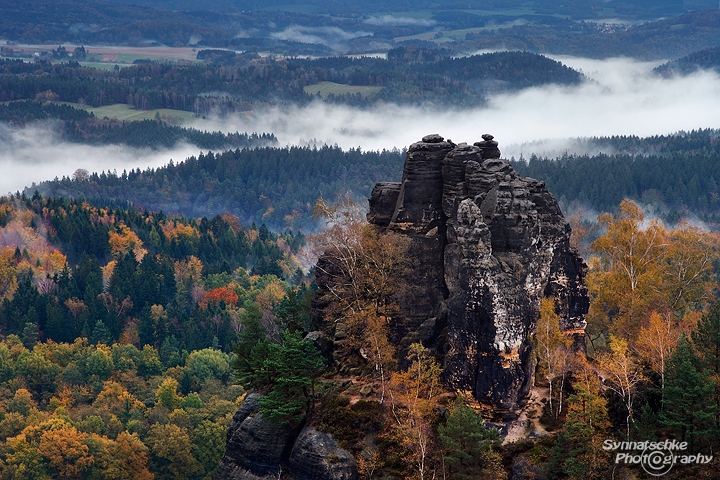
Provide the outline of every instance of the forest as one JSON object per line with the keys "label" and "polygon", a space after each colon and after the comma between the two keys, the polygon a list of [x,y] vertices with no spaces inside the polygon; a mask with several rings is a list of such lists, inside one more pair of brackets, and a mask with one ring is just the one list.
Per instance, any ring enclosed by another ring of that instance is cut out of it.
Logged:
{"label": "forest", "polygon": [[[3,478],[210,478],[224,450],[227,425],[247,389],[265,392],[260,411],[279,424],[311,423],[328,432],[358,458],[361,477],[429,478],[432,474],[460,478],[507,478],[516,458],[523,458],[527,468],[548,478],[601,479],[611,474],[610,452],[602,448],[604,441],[673,439],[688,441],[693,452],[713,453],[720,442],[718,391],[720,308],[716,298],[720,244],[718,236],[685,224],[672,229],[645,217],[638,205],[626,200],[615,211],[597,217],[603,229],[591,243],[582,242],[587,233],[574,217],[574,243],[584,246],[589,269],[587,281],[592,300],[586,333],[588,357],[575,354],[559,328],[553,300],[543,303],[535,337],[538,368],[535,384],[552,392],[538,421],[552,435],[502,445],[496,431],[460,397],[443,389],[438,361],[420,344],[411,345],[404,360],[388,341],[387,323],[377,320],[392,309],[399,286],[384,281],[408,267],[407,245],[391,236],[382,241],[358,214],[357,204],[317,202],[316,213],[332,223],[309,243],[362,250],[351,265],[358,285],[345,287],[341,295],[316,299],[296,259],[307,239],[290,233],[274,234],[264,227],[244,227],[232,216],[193,220],[116,208],[97,208],[78,201],[17,195],[0,202],[0,237],[7,246],[0,253],[0,326],[4,338],[0,343],[0,462]],[[349,345],[378,348],[379,355],[360,368],[356,384],[340,379],[305,333],[329,328],[339,314],[345,318]],[[672,478],[701,478],[718,464],[675,465]],[[314,318],[309,307],[314,300],[329,304],[328,318]],[[640,474],[640,466],[620,465],[618,474]],[[365,384],[375,384],[374,394],[359,393]],[[369,449],[364,442],[368,434],[376,439]]]}
{"label": "forest", "polygon": [[[47,196],[67,195],[96,203],[129,201],[144,208],[192,217],[213,216],[227,211],[237,216],[245,223],[266,223],[271,229],[298,228],[311,232],[318,227],[312,216],[313,204],[318,197],[333,199],[340,194],[349,193],[357,199],[366,197],[377,181],[389,179],[400,180],[405,152],[396,150],[378,152],[325,146],[320,148],[298,147],[283,148],[273,147],[207,153],[159,168],[118,173],[104,172],[76,178],[65,178],[44,182],[24,193],[31,196],[35,189]],[[577,139],[579,147],[609,152],[595,155],[566,155],[556,158],[541,158],[534,155],[527,159],[512,159],[513,167],[523,175],[544,181],[568,214],[580,209],[600,212],[613,210],[625,197],[652,207],[653,213],[671,224],[688,217],[701,220],[714,228],[719,223],[720,133],[714,128],[653,137],[621,136]]]}
{"label": "forest", "polygon": [[[310,2],[230,2],[226,0],[213,0],[203,5],[203,12],[187,0],[83,2],[64,0],[50,4],[43,0],[28,0],[17,10],[9,0],[1,0],[0,7],[5,14],[0,19],[0,35],[9,41],[30,44],[63,44],[165,45],[175,47],[230,48],[251,52],[267,52],[286,56],[384,52],[407,42],[439,44],[460,55],[480,49],[516,49],[549,54],[565,54],[589,57],[629,56],[653,59],[683,56],[699,49],[717,47],[717,5],[709,0],[649,2],[643,0],[543,1],[498,0],[490,2],[445,3],[433,1],[413,2],[411,8],[407,1],[387,2],[368,1],[347,5],[325,0]],[[618,19],[624,24],[604,23],[608,19]],[[12,52],[11,44],[5,51]]]}
{"label": "forest", "polygon": [[[120,104],[138,111],[172,109],[201,117],[263,112],[263,108],[326,102],[368,109],[385,104],[466,109],[488,106],[491,95],[545,85],[578,86],[586,76],[542,54],[673,60],[654,70],[659,75],[687,74],[718,66],[720,12],[713,1],[580,0],[451,2],[394,0],[378,2],[208,0],[202,10],[188,0],[28,0],[21,6],[0,0],[0,127],[8,132],[39,125],[53,129],[64,142],[160,149],[186,142],[204,152],[158,168],[92,172],[83,169],[0,199],[0,479],[212,479],[218,468],[233,415],[249,394],[261,393],[259,410],[275,427],[297,431],[309,425],[329,434],[356,459],[360,479],[576,479],[637,478],[646,474],[642,465],[613,463],[606,441],[686,441],[691,453],[715,454],[720,441],[720,129],[705,129],[651,137],[623,136],[577,139],[575,143],[599,154],[511,159],[518,173],[541,180],[558,200],[572,228],[571,244],[582,254],[590,303],[583,351],[559,328],[558,305],[547,299],[541,303],[533,340],[534,388],[548,394],[527,415],[537,436],[504,443],[498,430],[504,420],[463,392],[449,390],[442,374],[445,355],[417,342],[395,345],[390,327],[408,287],[401,280],[415,264],[408,242],[393,234],[381,235],[365,218],[366,197],[378,180],[400,180],[405,150],[364,151],[359,148],[281,146],[273,133],[209,132],[183,127],[166,113],[140,121],[116,120],[82,109]],[[192,60],[129,59],[101,66],[91,44],[184,47],[198,56]],[[720,459],[711,457],[708,464],[675,465],[666,478],[707,479],[720,470]],[[317,289],[316,272],[352,279],[330,290]],[[13,42],[54,44],[34,57]],[[315,265],[321,254],[335,257],[334,272]],[[515,51],[469,54],[497,48]]]}
{"label": "forest", "polygon": [[1,478],[209,478],[224,450],[227,425],[244,390],[235,384],[233,344],[243,324],[255,322],[268,327],[295,324],[310,329],[309,302],[312,294],[296,256],[305,242],[301,234],[271,232],[264,226],[243,226],[231,215],[195,220],[118,208],[95,208],[83,202],[39,197],[12,196],[0,198],[0,297],[0,452]]}
{"label": "forest", "polygon": [[[28,63],[18,60],[0,60],[0,102],[19,100],[49,100],[98,106],[125,103],[139,109],[167,108],[194,112],[197,116],[252,110],[262,105],[286,103],[304,104],[315,98],[314,92],[306,93],[305,88],[326,80],[342,84],[381,87],[377,97],[345,98],[341,96],[334,100],[368,107],[382,101],[400,104],[439,103],[460,107],[484,105],[486,89],[481,82],[496,82],[494,89],[511,90],[546,84],[578,85],[583,78],[581,74],[547,57],[525,52],[505,52],[472,56],[464,58],[451,58],[449,51],[436,49],[424,53],[423,48],[410,46],[388,53],[391,59],[335,57],[313,59],[260,57],[256,54],[221,54],[201,50],[198,54],[206,63],[180,64],[142,64],[106,71],[83,66],[74,59],[60,64],[43,61]],[[430,57],[438,61],[415,64],[415,58]]]}
{"label": "forest", "polygon": [[318,197],[330,199],[348,192],[358,198],[367,195],[377,181],[388,178],[400,178],[405,153],[399,150],[365,152],[359,149],[342,150],[338,147],[324,146],[320,148],[302,147],[239,149],[216,153],[210,152],[159,168],[118,173],[112,172],[93,173],[80,179],[65,178],[40,184],[35,188],[44,195],[52,196],[62,195],[85,199],[91,202],[130,202],[137,207],[196,218],[229,212],[239,217],[244,224],[264,223],[274,230],[290,228],[314,231],[318,226],[313,218],[313,206]]}
{"label": "forest", "polygon": [[669,62],[663,64],[652,70],[656,73],[666,77],[679,74],[684,75],[691,74],[700,70],[717,70],[720,66],[720,48],[715,47],[698,51]]}
{"label": "forest", "polygon": [[708,129],[668,135],[643,138],[622,136],[586,139],[587,145],[605,149],[612,153],[593,155],[564,155],[556,159],[542,158],[533,155],[528,159],[513,162],[513,166],[523,175],[545,181],[549,189],[566,208],[571,204],[576,208],[588,208],[597,211],[610,211],[626,197],[653,207],[653,214],[673,224],[685,217],[703,220],[715,228],[720,218],[717,214],[718,204],[718,189],[716,182],[720,175],[718,168],[719,131]]}

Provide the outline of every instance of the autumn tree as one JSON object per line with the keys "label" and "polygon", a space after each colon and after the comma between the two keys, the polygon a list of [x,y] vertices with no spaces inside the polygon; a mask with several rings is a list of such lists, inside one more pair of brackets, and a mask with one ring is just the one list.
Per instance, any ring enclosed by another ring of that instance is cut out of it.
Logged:
{"label": "autumn tree", "polygon": [[411,466],[415,476],[421,480],[431,477],[430,459],[433,453],[437,451],[434,447],[435,440],[432,425],[435,413],[434,409],[438,404],[439,395],[443,392],[440,381],[441,368],[423,345],[419,343],[415,343],[410,346],[407,359],[411,363],[405,372],[394,372],[390,380],[391,404],[391,409],[395,424],[395,428],[407,453],[407,462]]}
{"label": "autumn tree", "polygon": [[87,434],[80,432],[69,424],[60,428],[51,428],[46,430],[41,434],[38,447],[43,456],[48,460],[50,471],[59,478],[73,479],[82,477],[85,471],[89,469],[95,460],[87,444]]}
{"label": "autumn tree", "polygon": [[662,291],[672,311],[685,312],[694,305],[701,304],[713,298],[713,289],[717,287],[717,282],[713,275],[713,263],[718,257],[718,239],[717,235],[704,232],[684,222],[668,232],[667,246],[664,253],[665,262],[662,266]]}
{"label": "autumn tree", "polygon": [[[570,367],[573,355],[572,346],[572,338],[560,331],[560,319],[555,310],[555,304],[553,298],[543,298],[541,302],[540,317],[537,323],[535,335],[535,349],[539,364],[539,368],[549,385],[549,409],[557,417],[562,412],[563,392],[565,379]],[[560,380],[557,408],[553,408],[553,401],[554,395],[553,386],[559,376]]]}
{"label": "autumn tree", "polygon": [[393,316],[398,313],[397,296],[406,289],[403,278],[412,267],[411,256],[407,254],[409,243],[407,239],[391,232],[381,234],[364,220],[364,211],[349,198],[342,198],[332,205],[321,199],[315,205],[315,215],[325,221],[325,231],[314,238],[322,256],[316,268],[324,278],[325,289],[320,292],[320,299],[327,307],[328,317],[337,324],[344,324],[348,346],[358,352],[363,352],[372,364],[381,384],[381,399],[384,399],[385,385],[390,373],[396,366],[395,349],[388,340],[389,326]]}
{"label": "autumn tree", "polygon": [[202,466],[194,456],[192,452],[192,443],[187,430],[176,425],[170,424],[156,424],[151,427],[146,441],[157,468],[157,479],[190,480],[202,472]]}
{"label": "autumn tree", "polygon": [[610,352],[603,352],[597,356],[598,369],[601,378],[605,381],[604,385],[612,391],[621,399],[626,410],[626,437],[630,438],[630,426],[633,416],[635,399],[640,383],[644,381],[644,377],[642,373],[640,364],[636,361],[625,340],[611,335],[609,344]]}
{"label": "autumn tree", "polygon": [[599,255],[600,265],[593,269],[587,277],[588,289],[595,299],[591,304],[590,317],[596,317],[595,321],[610,322],[608,326],[612,332],[617,332],[626,339],[634,336],[651,307],[661,304],[658,293],[663,279],[660,270],[666,238],[666,230],[655,220],[644,226],[645,217],[639,205],[624,199],[616,216],[605,213],[598,217],[599,224],[606,229],[605,234],[597,238],[591,245],[592,250]]}
{"label": "autumn tree", "polygon": [[639,335],[635,342],[635,349],[641,359],[645,360],[655,372],[659,373],[661,377],[661,390],[664,391],[665,381],[665,365],[680,336],[681,330],[668,314],[662,315],[657,312],[652,312],[646,325],[640,329]]}
{"label": "autumn tree", "polygon": [[239,298],[237,294],[232,289],[225,287],[218,287],[206,293],[205,298],[203,302],[203,306],[207,306],[209,304],[214,304],[216,305],[223,301],[225,305],[235,306],[238,302]]}
{"label": "autumn tree", "polygon": [[106,453],[107,459],[107,465],[102,472],[102,478],[110,480],[121,480],[131,478],[137,480],[152,480],[154,477],[148,468],[149,460],[148,449],[138,437],[137,435],[123,431],[118,435],[116,440],[110,444]]}
{"label": "autumn tree", "polygon": [[610,332],[632,342],[639,337],[638,332],[646,325],[652,311],[662,314],[673,312],[683,315],[688,311],[701,307],[711,296],[711,292],[717,283],[713,277],[713,262],[717,257],[717,238],[687,224],[682,224],[673,229],[666,229],[656,220],[647,221],[639,206],[628,200],[623,200],[615,217],[607,213],[597,217],[601,225],[606,231],[590,245],[597,256],[589,259],[591,270],[587,277],[588,288],[593,298],[588,316],[589,330],[598,330],[602,333]]}
{"label": "autumn tree", "polygon": [[15,250],[10,247],[4,247],[0,252],[0,300],[7,298],[11,298],[15,292],[18,286],[17,277],[17,272],[13,258],[13,251]]}

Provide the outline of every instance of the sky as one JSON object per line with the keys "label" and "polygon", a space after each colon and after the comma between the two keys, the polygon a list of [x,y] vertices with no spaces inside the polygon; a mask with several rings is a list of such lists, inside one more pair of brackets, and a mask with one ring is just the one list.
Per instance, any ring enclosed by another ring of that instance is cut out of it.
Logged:
{"label": "sky", "polygon": [[[720,128],[720,76],[713,72],[702,72],[686,77],[663,79],[651,76],[650,72],[659,62],[649,63],[623,59],[593,60],[568,57],[554,57],[567,65],[580,70],[591,80],[578,87],[551,86],[527,89],[517,93],[493,96],[489,107],[463,111],[393,106],[364,110],[317,102],[304,107],[279,107],[224,119],[197,121],[196,128],[234,132],[273,132],[282,145],[336,144],[345,149],[358,147],[367,150],[403,148],[431,133],[437,133],[458,143],[479,141],[485,132],[495,135],[504,157],[528,157],[532,153],[551,157],[564,153],[584,153],[572,139],[590,136],[628,135],[649,136],[702,128]],[[168,150],[135,149],[121,146],[96,147],[67,144],[52,134],[51,124],[40,124],[20,129],[0,128],[0,194],[17,191],[32,183],[72,174],[78,168],[94,171],[155,167],[199,153],[200,149],[184,144]]]}

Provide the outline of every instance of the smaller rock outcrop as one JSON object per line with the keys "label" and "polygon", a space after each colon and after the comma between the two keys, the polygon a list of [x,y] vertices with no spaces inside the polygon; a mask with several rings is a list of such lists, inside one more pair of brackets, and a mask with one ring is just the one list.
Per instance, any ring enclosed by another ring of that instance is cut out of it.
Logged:
{"label": "smaller rock outcrop", "polygon": [[498,159],[501,157],[501,153],[498,147],[498,142],[494,140],[494,136],[490,134],[482,134],[483,141],[475,142],[473,145],[479,147],[482,151],[482,159]]}
{"label": "smaller rock outcrop", "polygon": [[314,428],[309,427],[302,430],[295,442],[289,460],[289,467],[294,477],[300,480],[317,480],[321,479],[350,480],[357,478],[357,472],[356,461],[350,453],[340,448],[332,435],[320,432]]}
{"label": "smaller rock outcrop", "polygon": [[259,411],[259,400],[261,396],[257,394],[249,394],[233,417],[227,435],[227,445],[225,454],[216,473],[215,478],[219,480],[247,480],[277,478],[277,474],[292,445],[293,433],[289,428],[280,427],[264,418]]}
{"label": "smaller rock outcrop", "polygon": [[259,394],[248,394],[234,415],[228,430],[226,451],[214,476],[215,480],[264,480],[277,479],[279,473],[288,472],[296,480],[355,480],[358,476],[356,462],[350,453],[340,448],[332,435],[320,432],[310,426],[305,428],[298,434],[289,427],[276,424],[264,418],[260,412]]}

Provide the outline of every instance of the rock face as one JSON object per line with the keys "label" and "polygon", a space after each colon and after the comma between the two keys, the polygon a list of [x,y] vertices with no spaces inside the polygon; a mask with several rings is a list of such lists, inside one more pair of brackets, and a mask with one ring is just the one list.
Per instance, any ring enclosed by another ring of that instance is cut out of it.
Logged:
{"label": "rock face", "polygon": [[215,474],[215,480],[264,480],[277,479],[280,473],[289,473],[298,480],[353,480],[357,478],[356,462],[350,453],[341,449],[331,435],[321,433],[312,428],[305,428],[297,436],[291,429],[281,427],[263,418],[259,411],[259,394],[249,394],[233,417],[227,435],[226,451]]}
{"label": "rock face", "polygon": [[258,414],[260,394],[249,394],[233,417],[227,435],[227,448],[216,474],[215,479],[248,480],[270,478],[276,478],[282,461],[291,447],[292,433],[289,429],[279,428]]}
{"label": "rock face", "polygon": [[313,428],[305,428],[300,434],[296,440],[289,459],[289,466],[293,476],[299,480],[317,480],[321,479],[350,480],[357,478],[357,470],[355,460],[350,453],[340,448],[335,440],[331,435],[319,432]]}
{"label": "rock face", "polygon": [[417,257],[419,267],[406,278],[412,294],[400,300],[401,314],[392,321],[400,347],[419,340],[444,357],[444,378],[451,387],[471,392],[477,400],[495,407],[496,413],[508,414],[522,406],[533,380],[534,366],[531,337],[539,314],[540,301],[544,297],[554,297],[561,320],[561,329],[579,339],[584,329],[589,302],[584,281],[586,265],[569,244],[570,229],[556,201],[540,181],[519,176],[506,160],[501,159],[497,142],[487,133],[481,142],[472,145],[447,143],[440,135],[430,135],[409,147],[401,183],[380,183],[372,190],[368,220],[379,228],[410,237],[412,255]]}

